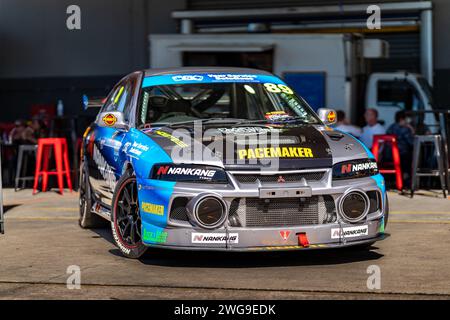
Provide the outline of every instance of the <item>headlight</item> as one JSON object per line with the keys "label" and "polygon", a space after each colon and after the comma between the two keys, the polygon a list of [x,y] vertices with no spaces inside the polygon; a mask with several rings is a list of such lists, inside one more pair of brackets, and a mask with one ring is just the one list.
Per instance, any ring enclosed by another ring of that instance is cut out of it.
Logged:
{"label": "headlight", "polygon": [[157,164],[153,166],[150,175],[150,179],[178,182],[193,182],[226,183],[228,182],[227,176],[224,170],[221,168],[210,166],[183,164]]}
{"label": "headlight", "polygon": [[214,197],[206,197],[197,202],[195,207],[194,212],[196,219],[200,224],[203,228],[214,228],[222,224],[226,217],[225,212],[225,207],[223,203],[218,199]]}
{"label": "headlight", "polygon": [[347,221],[352,222],[357,222],[363,219],[367,214],[369,210],[369,201],[368,197],[365,193],[358,191],[352,191],[347,194],[346,193],[340,201],[340,212]]}
{"label": "headlight", "polygon": [[342,162],[334,165],[333,168],[333,179],[336,180],[344,179],[359,178],[371,176],[378,174],[378,169],[376,161],[372,159],[362,159],[360,160],[354,160],[346,162]]}

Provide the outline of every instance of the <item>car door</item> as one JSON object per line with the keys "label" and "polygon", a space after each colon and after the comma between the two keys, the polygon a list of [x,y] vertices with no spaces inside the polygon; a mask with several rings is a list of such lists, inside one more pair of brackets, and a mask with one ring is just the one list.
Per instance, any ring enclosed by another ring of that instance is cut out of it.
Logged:
{"label": "car door", "polygon": [[[120,178],[125,159],[124,154],[123,142],[129,131],[94,124],[93,131],[93,136],[92,158],[89,164],[90,180],[98,200],[105,206],[111,206],[114,189],[117,182]],[[100,112],[98,117],[106,112],[119,111],[123,113],[125,121],[132,127],[134,119],[133,112],[133,105],[135,88],[137,83],[137,79],[135,75],[131,75],[117,84],[111,92]],[[96,123],[103,120],[97,118]]]}

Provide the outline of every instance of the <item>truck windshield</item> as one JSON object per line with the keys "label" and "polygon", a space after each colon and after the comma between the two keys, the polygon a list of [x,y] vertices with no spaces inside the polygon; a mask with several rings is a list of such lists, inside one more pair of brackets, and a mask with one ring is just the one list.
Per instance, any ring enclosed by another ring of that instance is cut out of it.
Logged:
{"label": "truck windshield", "polygon": [[193,121],[200,119],[215,119],[247,121],[289,121],[301,123],[316,124],[321,123],[315,114],[304,100],[296,95],[289,87],[283,84],[244,82],[230,83],[191,83],[149,86],[141,89],[140,104],[138,116],[140,125],[155,123],[165,123],[172,124]]}

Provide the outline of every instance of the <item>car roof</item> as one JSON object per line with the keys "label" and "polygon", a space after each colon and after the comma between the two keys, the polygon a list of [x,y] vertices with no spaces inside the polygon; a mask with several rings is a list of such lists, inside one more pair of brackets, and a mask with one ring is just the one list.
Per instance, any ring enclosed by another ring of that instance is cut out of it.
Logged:
{"label": "car roof", "polygon": [[152,76],[174,74],[180,74],[203,73],[230,73],[247,74],[268,75],[272,75],[271,73],[261,70],[250,68],[223,67],[179,67],[175,68],[160,68],[150,69],[144,70],[144,77]]}

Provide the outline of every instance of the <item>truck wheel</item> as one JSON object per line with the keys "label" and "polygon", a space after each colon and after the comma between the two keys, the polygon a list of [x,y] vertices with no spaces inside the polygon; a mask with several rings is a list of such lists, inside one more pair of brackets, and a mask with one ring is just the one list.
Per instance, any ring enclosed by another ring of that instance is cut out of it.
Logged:
{"label": "truck wheel", "polygon": [[80,166],[80,171],[79,204],[79,226],[84,229],[97,228],[101,228],[107,226],[107,221],[93,212],[91,211],[92,205],[92,201],[91,190],[86,167],[83,160]]}
{"label": "truck wheel", "polygon": [[111,224],[113,237],[121,253],[126,257],[136,259],[142,256],[148,248],[142,243],[141,234],[141,219],[138,198],[136,178],[131,171],[127,171],[120,179],[116,186],[112,202],[112,217]]}

